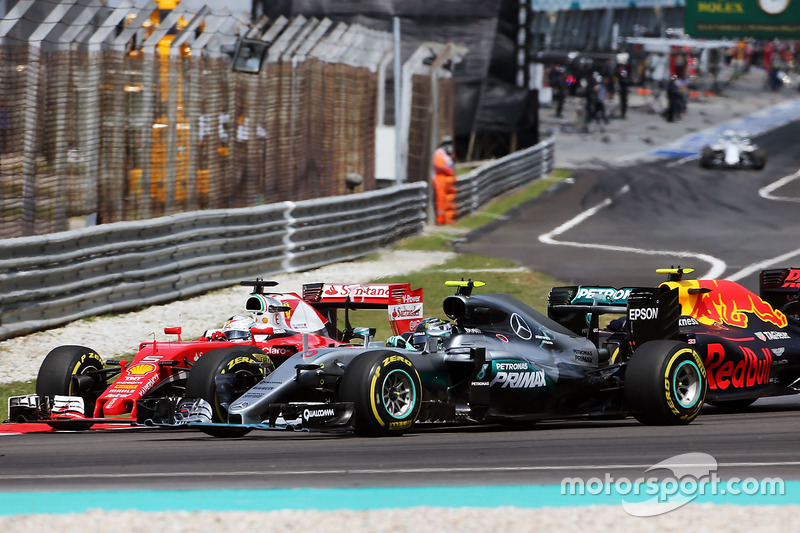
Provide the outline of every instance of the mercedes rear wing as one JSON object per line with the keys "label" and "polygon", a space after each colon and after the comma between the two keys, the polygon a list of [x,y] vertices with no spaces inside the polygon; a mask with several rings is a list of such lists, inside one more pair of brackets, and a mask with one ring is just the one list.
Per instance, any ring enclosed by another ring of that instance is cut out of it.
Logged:
{"label": "mercedes rear wing", "polygon": [[618,288],[603,286],[563,286],[552,288],[548,296],[547,312],[548,317],[560,323],[575,333],[587,338],[597,345],[599,341],[599,315],[614,314],[625,316],[620,331],[624,330],[633,345],[641,344],[650,340],[678,338],[678,320],[681,310],[677,290],[665,288],[628,287]]}

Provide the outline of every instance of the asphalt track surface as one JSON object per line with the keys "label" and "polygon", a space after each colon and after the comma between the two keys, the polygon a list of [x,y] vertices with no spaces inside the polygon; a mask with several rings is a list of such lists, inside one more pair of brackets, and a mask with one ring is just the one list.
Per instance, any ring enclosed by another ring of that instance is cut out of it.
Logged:
{"label": "asphalt track surface", "polygon": [[780,267],[800,265],[800,245],[797,238],[797,212],[800,199],[800,155],[795,146],[800,134],[800,123],[795,122],[754,139],[759,145],[768,147],[768,163],[763,171],[745,170],[701,169],[696,158],[649,161],[625,167],[574,171],[572,183],[564,184],[517,209],[510,218],[472,235],[458,246],[459,251],[512,259],[525,267],[546,273],[569,284],[606,284],[614,286],[652,286],[663,280],[654,273],[656,268],[675,266],[694,267],[698,277],[734,279],[757,292],[760,266]]}
{"label": "asphalt track surface", "polygon": [[[653,465],[680,454],[698,452],[710,454],[718,461],[720,478],[778,476],[786,480],[800,480],[800,459],[796,451],[800,435],[800,396],[760,400],[741,413],[724,413],[708,405],[692,425],[676,427],[647,427],[630,418],[619,420],[542,422],[530,428],[486,427],[420,428],[400,438],[367,439],[337,435],[282,432],[254,432],[242,439],[216,439],[191,430],[140,429],[0,435],[0,492],[32,491],[290,488],[306,488],[557,485],[566,477],[641,476]],[[800,167],[800,155],[792,144],[800,136],[800,125],[794,124],[769,133],[756,141],[770,147],[770,157],[765,171],[700,170],[696,160],[655,162],[618,169],[576,171],[574,182],[522,207],[507,221],[463,244],[462,250],[511,258],[564,281],[632,285],[657,283],[654,268],[678,264],[697,267],[699,274],[725,266],[719,277],[737,276],[752,289],[756,275],[747,268],[786,254],[785,263],[800,264],[796,232],[796,198],[800,197],[799,180],[789,179]],[[650,255],[641,251],[670,251]],[[582,245],[547,244],[556,241]]]}
{"label": "asphalt track surface", "polygon": [[0,435],[0,491],[146,490],[227,489],[481,486],[504,485],[559,485],[565,477],[641,477],[654,464],[679,454],[700,452],[712,455],[719,464],[717,473],[721,479],[770,476],[790,480],[800,479],[800,460],[796,452],[800,429],[797,423],[800,397],[761,399],[742,413],[725,413],[708,405],[693,424],[676,427],[643,426],[631,418],[620,420],[542,422],[527,429],[499,427],[420,428],[401,437],[369,439],[338,435],[286,432],[254,432],[240,439],[217,439],[192,430],[140,429]]}

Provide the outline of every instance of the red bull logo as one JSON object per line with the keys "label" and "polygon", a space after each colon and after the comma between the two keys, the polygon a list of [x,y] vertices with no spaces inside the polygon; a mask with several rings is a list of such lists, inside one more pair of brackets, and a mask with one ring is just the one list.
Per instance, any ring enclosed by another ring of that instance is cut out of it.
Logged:
{"label": "red bull logo", "polygon": [[[690,280],[692,281],[668,282],[663,284],[672,288],[679,288],[679,296],[682,307],[681,315],[694,317],[699,322],[707,325],[722,324],[742,328],[747,328],[750,316],[754,315],[763,322],[767,322],[781,328],[786,327],[788,321],[785,315],[763,300],[758,296],[737,283],[726,280]],[[706,289],[706,292],[689,293],[689,289]]]}
{"label": "red bull logo", "polygon": [[723,345],[714,343],[708,345],[708,351],[704,363],[706,370],[709,389],[731,389],[748,388],[768,384],[772,362],[772,355],[768,348],[763,348],[760,354],[749,348],[742,346],[738,347],[742,353],[742,359],[737,361],[726,359]]}
{"label": "red bull logo", "polygon": [[782,286],[782,287],[787,288],[800,288],[800,269],[791,269],[787,275]]}

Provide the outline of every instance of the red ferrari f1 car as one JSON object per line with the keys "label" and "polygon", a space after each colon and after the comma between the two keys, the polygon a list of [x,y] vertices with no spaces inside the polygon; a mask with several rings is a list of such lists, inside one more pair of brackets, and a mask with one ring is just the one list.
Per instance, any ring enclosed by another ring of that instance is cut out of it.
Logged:
{"label": "red ferrari f1 car", "polygon": [[[147,398],[180,398],[184,395],[187,378],[193,366],[204,354],[236,351],[240,355],[230,361],[223,372],[241,379],[267,373],[300,350],[351,344],[355,335],[349,320],[349,311],[360,309],[388,309],[390,323],[396,335],[413,330],[423,315],[422,289],[412,290],[409,284],[305,284],[303,294],[267,292],[278,282],[257,280],[240,282],[252,288],[245,305],[246,314],[232,316],[221,329],[207,330],[200,339],[183,341],[181,327],[165,327],[165,334],[177,336],[177,340],[142,342],[132,360],[103,360],[95,350],[85,346],[69,345],[56,347],[43,360],[38,373],[35,394],[9,398],[9,422],[44,422],[57,429],[87,429],[96,423],[132,423],[153,417]],[[345,310],[343,330],[338,329],[338,310]]]}

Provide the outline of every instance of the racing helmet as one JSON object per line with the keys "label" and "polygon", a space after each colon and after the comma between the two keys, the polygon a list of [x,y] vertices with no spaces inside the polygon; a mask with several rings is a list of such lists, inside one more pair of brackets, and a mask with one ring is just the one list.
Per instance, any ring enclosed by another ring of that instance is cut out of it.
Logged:
{"label": "racing helmet", "polygon": [[422,320],[416,327],[411,338],[411,344],[417,349],[424,349],[428,337],[445,338],[449,338],[451,334],[451,325],[450,323],[435,317],[430,317]]}
{"label": "racing helmet", "polygon": [[240,340],[248,340],[251,335],[251,328],[255,326],[255,323],[252,317],[241,315],[234,315],[228,319],[222,329],[229,341]]}

